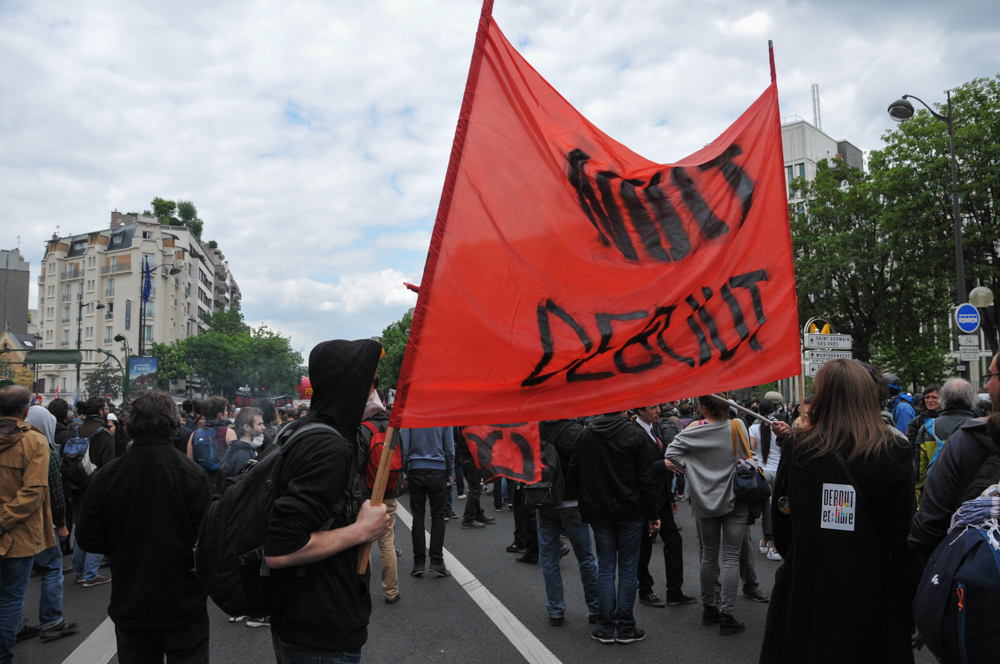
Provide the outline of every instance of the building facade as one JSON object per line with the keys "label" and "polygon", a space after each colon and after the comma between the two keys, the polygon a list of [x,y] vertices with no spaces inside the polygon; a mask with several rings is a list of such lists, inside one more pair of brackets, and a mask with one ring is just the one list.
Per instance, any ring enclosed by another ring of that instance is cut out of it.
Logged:
{"label": "building facade", "polygon": [[30,274],[29,269],[29,262],[22,257],[18,249],[11,250],[0,250],[0,292],[3,324],[0,330],[8,330],[17,334],[28,334],[28,309]]}
{"label": "building facade", "polygon": [[[41,336],[40,349],[101,349],[121,356],[121,345],[114,337],[123,335],[135,356],[142,348],[147,356],[153,342],[168,344],[207,330],[200,317],[229,306],[239,306],[239,290],[218,248],[207,248],[184,224],[161,224],[157,217],[112,212],[109,228],[63,238],[55,236],[47,243],[38,283],[37,329]],[[40,365],[39,388],[46,400],[53,398],[58,387],[60,396],[72,401],[77,391],[75,365]],[[148,301],[142,302],[143,275],[146,264],[150,268],[151,286]],[[95,366],[82,365],[80,395],[84,394],[86,378]],[[99,353],[84,353],[84,362],[103,359]],[[217,284],[224,284],[229,290],[223,294]]]}

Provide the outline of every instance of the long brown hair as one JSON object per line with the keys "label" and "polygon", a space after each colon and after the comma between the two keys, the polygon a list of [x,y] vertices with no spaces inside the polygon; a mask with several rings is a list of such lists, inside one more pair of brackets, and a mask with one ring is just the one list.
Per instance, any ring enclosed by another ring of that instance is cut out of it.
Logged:
{"label": "long brown hair", "polygon": [[877,387],[871,376],[860,363],[853,360],[841,359],[826,363],[816,376],[813,399],[809,413],[810,427],[795,437],[793,455],[800,461],[831,454],[847,445],[848,461],[867,457],[880,451],[894,441],[893,435],[882,418]]}

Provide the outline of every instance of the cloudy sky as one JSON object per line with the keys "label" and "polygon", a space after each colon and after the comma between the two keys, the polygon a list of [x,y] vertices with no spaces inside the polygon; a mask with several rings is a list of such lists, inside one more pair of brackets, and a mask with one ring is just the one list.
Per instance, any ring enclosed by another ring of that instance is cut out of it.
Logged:
{"label": "cloudy sky", "polygon": [[[194,2],[0,0],[0,247],[13,248],[18,237],[36,280],[46,237],[105,228],[113,211],[144,211],[154,196],[194,201],[205,224],[204,239],[217,239],[243,292],[247,322],[277,328],[305,353],[320,339],[372,337],[416,302],[401,282],[420,280],[463,92],[481,4],[479,0]],[[884,109],[903,92],[942,102],[944,89],[1000,72],[1000,9],[995,0],[917,1],[734,1],[496,0],[494,15],[500,27],[531,64],[596,125],[640,154],[660,162],[676,161],[711,141],[757,97],[769,83],[766,40],[774,39],[782,114],[812,119],[810,85],[820,84],[823,130],[867,151],[881,146],[880,136],[892,125]]]}

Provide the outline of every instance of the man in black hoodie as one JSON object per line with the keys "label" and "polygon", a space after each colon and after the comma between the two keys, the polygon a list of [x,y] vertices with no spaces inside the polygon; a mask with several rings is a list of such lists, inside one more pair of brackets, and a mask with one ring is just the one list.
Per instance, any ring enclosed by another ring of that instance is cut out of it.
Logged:
{"label": "man in black hoodie", "polygon": [[164,392],[141,392],[130,406],[125,429],[134,442],[129,452],[100,469],[91,476],[77,529],[78,544],[89,552],[111,556],[114,577],[108,614],[115,623],[119,663],[161,661],[165,653],[169,661],[208,662],[209,626],[206,592],[193,572],[193,545],[212,492],[207,473],[175,448],[172,441],[180,423],[172,398]]}
{"label": "man in black hoodie", "polygon": [[[589,523],[594,533],[598,563],[598,595],[599,609],[598,628],[591,636],[604,644],[629,643],[643,639],[646,633],[635,626],[633,610],[638,582],[637,573],[641,536],[647,526],[652,532],[659,529],[658,499],[652,469],[652,458],[645,436],[623,413],[606,414],[596,418],[586,426],[573,453],[567,478],[567,492],[578,495],[580,513],[584,523]],[[616,567],[618,582],[617,592],[615,586]]]}
{"label": "man in black hoodie", "polygon": [[306,564],[305,578],[287,603],[271,615],[272,637],[278,663],[303,661],[307,655],[329,657],[331,661],[360,661],[360,649],[366,643],[371,604],[369,590],[370,568],[363,574],[357,573],[359,546],[378,539],[389,530],[389,516],[385,505],[373,507],[363,499],[364,486],[357,471],[356,438],[381,354],[381,345],[372,340],[346,341],[338,340],[319,343],[309,357],[309,376],[314,391],[308,416],[287,425],[295,429],[314,422],[330,426],[338,433],[320,429],[310,431],[281,453],[285,455],[278,483],[279,498],[275,501],[269,520],[264,553],[268,567],[275,569]]}

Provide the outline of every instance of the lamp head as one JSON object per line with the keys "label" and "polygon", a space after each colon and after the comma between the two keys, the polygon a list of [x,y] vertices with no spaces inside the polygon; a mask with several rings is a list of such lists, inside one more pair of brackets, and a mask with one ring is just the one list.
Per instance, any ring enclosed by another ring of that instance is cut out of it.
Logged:
{"label": "lamp head", "polygon": [[978,309],[988,308],[994,301],[994,295],[990,289],[983,286],[979,286],[972,290],[969,296],[969,303]]}
{"label": "lamp head", "polygon": [[106,306],[102,303],[98,302],[95,308],[99,310],[100,309],[104,309],[105,307]]}
{"label": "lamp head", "polygon": [[119,334],[114,337],[114,341],[119,343],[123,343],[127,340],[123,334]]}
{"label": "lamp head", "polygon": [[897,122],[901,122],[912,117],[914,113],[914,106],[904,97],[891,103],[888,108],[888,113],[893,120]]}
{"label": "lamp head", "polygon": [[179,274],[183,271],[181,269],[175,266],[169,270],[169,275],[174,276]]}

